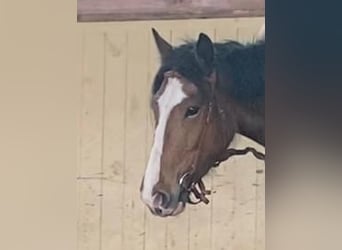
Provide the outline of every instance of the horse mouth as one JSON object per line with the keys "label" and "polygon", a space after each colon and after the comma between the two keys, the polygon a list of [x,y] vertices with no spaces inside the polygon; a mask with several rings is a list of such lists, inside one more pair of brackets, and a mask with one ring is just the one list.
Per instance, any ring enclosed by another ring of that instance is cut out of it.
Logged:
{"label": "horse mouth", "polygon": [[[184,189],[180,192],[179,199],[177,205],[170,214],[166,215],[167,216],[174,216],[178,215],[184,211],[186,206],[186,204],[190,204],[194,205],[203,202],[208,205],[209,201],[205,196],[206,194],[210,194],[210,192],[206,190],[202,190],[203,187],[197,188],[196,185],[203,185],[201,184],[196,183],[194,184],[192,189]],[[195,201],[190,197],[194,196],[197,200]],[[195,188],[199,190],[194,192]]]}
{"label": "horse mouth", "polygon": [[187,202],[188,204],[188,199],[189,195],[190,195],[188,191],[184,189],[183,188],[179,194],[179,198],[178,201],[175,206],[175,207],[172,208],[172,211],[170,208],[168,209],[169,211],[163,214],[158,214],[159,216],[164,217],[172,216],[176,216],[182,213],[185,209]]}
{"label": "horse mouth", "polygon": [[187,203],[185,203],[181,201],[179,201],[177,206],[173,211],[171,215],[171,216],[175,216],[183,212],[185,208],[185,204]]}

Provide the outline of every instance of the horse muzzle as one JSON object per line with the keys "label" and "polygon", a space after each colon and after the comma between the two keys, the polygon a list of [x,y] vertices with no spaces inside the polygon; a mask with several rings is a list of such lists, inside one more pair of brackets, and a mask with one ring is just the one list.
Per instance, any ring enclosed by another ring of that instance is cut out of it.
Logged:
{"label": "horse muzzle", "polygon": [[149,206],[150,210],[151,210],[152,214],[162,217],[173,216],[175,216],[181,213],[185,208],[185,202],[181,201],[179,201],[179,194],[173,195],[168,193],[164,191],[157,191],[153,197],[153,201],[152,206]]}

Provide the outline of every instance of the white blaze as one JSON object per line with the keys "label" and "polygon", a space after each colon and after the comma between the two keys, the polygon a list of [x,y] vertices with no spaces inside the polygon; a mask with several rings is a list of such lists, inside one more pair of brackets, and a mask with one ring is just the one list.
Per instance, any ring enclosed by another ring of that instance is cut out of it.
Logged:
{"label": "white blaze", "polygon": [[154,140],[145,174],[143,183],[142,196],[142,200],[148,205],[152,206],[153,201],[152,192],[153,188],[159,180],[160,171],[161,163],[160,165],[163,148],[164,140],[164,136],[167,123],[169,116],[174,107],[182,102],[187,96],[182,89],[182,85],[178,78],[169,78],[164,91],[157,101],[158,106],[159,110],[159,119],[157,127],[154,134]]}

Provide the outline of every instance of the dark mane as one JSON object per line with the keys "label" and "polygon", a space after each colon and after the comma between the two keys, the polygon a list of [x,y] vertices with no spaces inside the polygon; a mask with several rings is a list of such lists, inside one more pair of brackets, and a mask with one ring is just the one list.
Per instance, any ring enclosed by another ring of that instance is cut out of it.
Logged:
{"label": "dark mane", "polygon": [[230,67],[231,71],[231,77],[233,78],[233,82],[232,86],[228,86],[223,83],[222,87],[232,96],[238,100],[245,103],[260,98],[264,98],[265,92],[265,80],[264,76],[265,54],[265,42],[260,43],[249,44],[237,49],[233,51],[229,54],[224,57],[222,62],[218,65],[218,70],[223,73],[228,71],[223,67]]}
{"label": "dark mane", "polygon": [[[246,44],[242,44],[235,41],[227,41],[220,43],[214,43],[215,51],[216,54],[214,67],[216,68],[219,77],[222,90],[239,101],[244,103],[249,102],[253,102],[264,97],[265,90],[264,83],[264,67],[265,61],[264,57],[265,49],[265,43],[261,42]],[[189,41],[184,44],[175,48],[162,65],[157,73],[153,84],[152,93],[154,94],[159,88],[163,80],[163,76],[164,72],[173,69],[195,84],[201,84],[205,74],[198,63],[195,57],[195,42]]]}

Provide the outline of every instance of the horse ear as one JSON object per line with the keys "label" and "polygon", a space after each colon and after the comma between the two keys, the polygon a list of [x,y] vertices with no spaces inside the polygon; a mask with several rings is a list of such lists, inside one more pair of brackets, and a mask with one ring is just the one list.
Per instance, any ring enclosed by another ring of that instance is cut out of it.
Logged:
{"label": "horse ear", "polygon": [[159,51],[162,61],[166,61],[165,60],[172,51],[173,49],[171,45],[161,37],[157,31],[153,28],[152,27],[152,31],[155,41],[155,42]]}
{"label": "horse ear", "polygon": [[196,44],[196,49],[195,51],[197,60],[203,69],[207,74],[211,73],[213,67],[214,59],[214,48],[213,44],[211,40],[206,34],[202,33],[200,33],[198,40]]}

